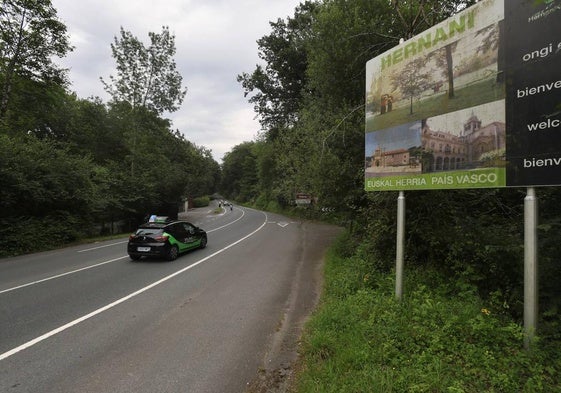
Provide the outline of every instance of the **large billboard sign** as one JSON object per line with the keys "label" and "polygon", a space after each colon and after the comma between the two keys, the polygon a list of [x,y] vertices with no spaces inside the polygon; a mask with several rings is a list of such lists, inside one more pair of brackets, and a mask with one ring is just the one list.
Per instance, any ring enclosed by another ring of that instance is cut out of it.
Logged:
{"label": "large billboard sign", "polygon": [[369,61],[366,66],[365,187],[366,191],[478,188],[517,186],[561,185],[561,0],[484,0]]}

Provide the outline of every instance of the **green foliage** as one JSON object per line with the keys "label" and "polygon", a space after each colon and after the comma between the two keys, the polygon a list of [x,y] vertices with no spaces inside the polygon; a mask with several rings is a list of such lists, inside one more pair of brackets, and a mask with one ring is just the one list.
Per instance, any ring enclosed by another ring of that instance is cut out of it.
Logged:
{"label": "green foliage", "polygon": [[[192,145],[178,132],[170,131],[168,121],[147,110],[139,109],[133,114],[127,104],[114,104],[107,108],[99,99],[81,100],[60,90],[54,90],[59,96],[61,105],[53,106],[48,127],[24,134],[20,128],[35,121],[34,116],[42,116],[33,105],[21,108],[22,115],[16,122],[7,116],[6,128],[10,132],[0,133],[0,211],[2,219],[17,221],[19,217],[34,222],[55,213],[85,223],[77,228],[67,228],[73,234],[69,238],[94,234],[116,222],[127,230],[141,221],[146,214],[153,212],[163,215],[175,215],[184,197],[191,197],[213,193],[220,177],[220,167],[212,158],[208,150]],[[32,240],[17,236],[17,242],[6,247],[11,253],[26,249]],[[10,231],[18,231],[18,225],[9,224]],[[42,95],[35,95],[39,107]],[[60,221],[61,225],[72,221],[68,219]],[[137,121],[137,128],[132,126]]]}
{"label": "green foliage", "polygon": [[39,84],[64,86],[66,82],[65,71],[53,63],[53,57],[64,57],[66,53],[72,50],[66,31],[66,27],[58,18],[50,0],[35,1],[19,0],[0,0],[0,123],[4,119],[10,109],[19,109],[12,101],[13,94],[25,94],[25,90],[21,90],[21,85],[17,81],[26,80]]}
{"label": "green foliage", "polygon": [[270,22],[272,33],[261,38],[257,41],[259,48],[259,57],[266,62],[265,68],[258,65],[252,74],[244,73],[238,76],[237,80],[242,84],[245,91],[245,96],[251,95],[249,102],[254,104],[255,112],[259,114],[261,123],[266,131],[269,138],[274,139],[279,131],[294,124],[297,118],[297,113],[301,105],[307,79],[306,75],[307,67],[307,54],[304,48],[315,13],[317,5],[311,1],[307,1],[296,7],[294,18],[279,19],[275,22]]}
{"label": "green foliage", "polygon": [[258,178],[257,180],[258,166],[257,159],[254,151],[256,147],[256,142],[246,142],[234,147],[231,152],[227,153],[223,158],[222,173],[222,185],[221,190],[226,197],[242,203],[249,201],[254,201],[258,195],[257,188]]}
{"label": "green foliage", "polygon": [[537,193],[540,207],[540,224],[538,228],[539,250],[539,263],[540,275],[539,279],[540,287],[540,312],[542,319],[540,326],[540,331],[561,341],[561,321],[560,317],[561,307],[561,287],[559,284],[559,277],[561,277],[561,267],[559,251],[559,244],[561,244],[561,216],[558,209],[561,205],[561,189],[552,187],[539,189]]}
{"label": "green foliage", "polygon": [[[118,65],[118,75],[107,88],[115,95],[109,106],[97,98],[81,99],[67,91],[63,71],[56,68],[49,60],[53,55],[62,56],[69,50],[65,26],[59,22],[49,0],[36,2],[22,1],[3,1],[0,10],[0,105],[0,224],[3,236],[0,242],[1,255],[12,255],[54,247],[79,238],[110,230],[129,230],[143,220],[147,213],[175,216],[183,199],[214,193],[220,179],[220,166],[213,160],[209,150],[193,145],[178,131],[172,131],[170,121],[161,117],[160,112],[176,110],[186,92],[181,90],[181,76],[177,73],[173,59],[175,52],[174,38],[165,27],[161,34],[150,33],[151,46],[146,48],[129,33],[122,31],[122,39],[113,46]],[[130,69],[131,61],[142,65],[137,74]],[[36,239],[42,232],[50,235]]]}
{"label": "green foliage", "polygon": [[72,99],[67,100],[65,115],[66,113],[67,123],[64,129],[64,134],[60,136],[70,145],[72,150],[78,154],[86,155],[90,155],[94,161],[99,164],[104,165],[118,157],[123,157],[127,152],[124,130],[126,130],[126,125],[122,123],[114,110],[109,111],[105,104],[99,98],[81,99],[72,96]]}
{"label": "green foliage", "polygon": [[209,206],[210,202],[210,198],[211,197],[206,196],[195,198],[193,199],[194,207],[204,207]]}
{"label": "green foliage", "polygon": [[313,26],[313,32],[308,43],[310,85],[323,105],[327,105],[326,109],[331,109],[341,105],[354,107],[364,103],[365,67],[366,61],[390,48],[399,42],[400,36],[394,35],[392,25],[394,21],[389,2],[382,0],[358,0],[354,1],[337,0],[324,3],[317,16],[317,22]]}
{"label": "green foliage", "polygon": [[[41,138],[58,138],[62,140],[65,138],[66,116],[68,108],[72,106],[72,98],[68,96],[65,87],[55,82],[48,81],[44,82],[26,78],[15,74],[11,82],[11,89],[6,111],[0,121],[0,132],[10,135],[15,136],[25,133],[33,134]],[[3,76],[0,71],[0,81]]]}
{"label": "green foliage", "polygon": [[537,341],[531,352],[522,350],[523,333],[520,325],[503,316],[487,303],[478,297],[476,288],[450,280],[435,269],[408,269],[406,282],[407,294],[401,303],[393,297],[394,276],[373,268],[373,264],[356,256],[342,257],[337,254],[349,240],[348,234],[338,242],[327,258],[325,276],[326,283],[322,304],[307,326],[303,341],[303,372],[298,376],[297,392],[475,392],[553,392],[561,389],[556,375],[561,371],[560,344]]}
{"label": "green foliage", "polygon": [[117,64],[117,77],[109,76],[110,82],[106,82],[101,78],[106,91],[112,96],[115,102],[125,101],[134,109],[145,108],[160,115],[163,111],[175,112],[181,104],[186,93],[181,86],[182,78],[177,69],[173,57],[176,51],[175,44],[175,36],[171,34],[168,27],[164,26],[160,34],[149,32],[150,46],[145,47],[143,43],[130,32],[125,30],[121,27],[120,38],[115,37],[114,42],[111,46],[113,56]]}
{"label": "green foliage", "polygon": [[48,250],[68,244],[84,237],[84,229],[89,224],[78,217],[71,215],[66,211],[51,211],[48,215],[40,217],[25,216],[15,217],[5,217],[0,220],[0,257],[6,257]]}
{"label": "green foliage", "polygon": [[[521,318],[522,309],[523,253],[523,194],[518,190],[511,189],[491,190],[472,190],[413,192],[406,194],[406,261],[409,266],[432,266],[449,275],[476,285],[481,296],[486,299],[500,294],[501,298],[495,300],[504,305],[504,310],[516,318]],[[366,207],[358,211],[356,236],[370,241],[359,248],[361,258],[372,258],[376,260],[376,266],[387,271],[392,268],[395,258],[396,229],[395,225],[396,193],[373,193],[368,196]],[[544,276],[542,285],[552,279]],[[545,263],[547,267],[552,266],[549,259]]]}
{"label": "green foliage", "polygon": [[17,138],[12,138],[5,135],[0,135],[0,164],[0,218],[24,216],[44,217],[54,211],[64,211],[83,212],[84,216],[90,212],[94,202],[93,195],[95,186],[90,178],[94,167],[88,157],[80,157],[73,155],[66,149],[62,149],[52,142],[39,140],[32,136]]}

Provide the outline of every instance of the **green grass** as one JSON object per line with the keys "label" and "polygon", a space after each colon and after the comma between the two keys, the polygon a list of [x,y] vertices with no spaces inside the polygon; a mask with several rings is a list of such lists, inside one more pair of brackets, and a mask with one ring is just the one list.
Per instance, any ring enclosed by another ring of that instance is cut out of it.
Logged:
{"label": "green grass", "polygon": [[536,341],[531,352],[523,350],[523,331],[519,324],[481,301],[473,288],[468,285],[452,282],[434,271],[408,269],[403,302],[395,301],[393,274],[377,272],[371,263],[356,257],[343,258],[333,251],[328,256],[325,269],[325,288],[320,307],[306,326],[301,349],[301,370],[298,376],[295,391],[300,393],[315,392],[445,392],[449,393],[516,392],[561,392],[561,365],[559,344]]}
{"label": "green grass", "polygon": [[366,126],[366,131],[380,130],[415,121],[480,105],[499,100],[504,99],[505,95],[504,84],[497,84],[494,79],[488,79],[456,90],[454,98],[448,98],[447,94],[441,94],[434,97],[421,100],[413,99],[413,113],[411,114],[409,105],[394,110],[383,115],[368,119]]}

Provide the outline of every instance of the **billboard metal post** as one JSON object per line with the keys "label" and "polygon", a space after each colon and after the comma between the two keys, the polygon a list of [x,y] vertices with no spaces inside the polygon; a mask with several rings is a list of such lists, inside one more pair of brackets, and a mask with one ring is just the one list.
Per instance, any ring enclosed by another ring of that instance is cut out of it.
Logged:
{"label": "billboard metal post", "polygon": [[534,187],[527,188],[527,194],[524,200],[524,245],[525,249],[524,256],[524,332],[525,330],[524,345],[525,349],[529,349],[536,330],[537,321],[538,299],[538,269],[537,232],[538,210],[538,200],[536,196]]}
{"label": "billboard metal post", "polygon": [[396,251],[396,287],[395,291],[397,300],[401,300],[403,293],[403,278],[404,256],[404,245],[405,223],[405,196],[403,191],[400,191],[398,198],[397,221],[397,228]]}

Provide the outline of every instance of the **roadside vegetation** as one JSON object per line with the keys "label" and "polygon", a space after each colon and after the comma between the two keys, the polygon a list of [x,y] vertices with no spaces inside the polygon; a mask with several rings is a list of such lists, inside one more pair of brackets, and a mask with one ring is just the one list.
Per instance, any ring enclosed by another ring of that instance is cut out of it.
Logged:
{"label": "roadside vegetation", "polygon": [[[539,318],[536,339],[530,352],[523,351],[524,188],[406,192],[405,264],[407,281],[402,305],[394,301],[393,272],[395,261],[397,192],[364,193],[365,63],[398,44],[400,39],[415,36],[475,1],[433,1],[337,0],[302,2],[291,17],[271,22],[271,32],[258,40],[259,54],[264,64],[237,77],[261,121],[262,131],[257,139],[234,147],[224,158],[222,193],[229,199],[274,211],[294,211],[306,218],[325,220],[345,226],[351,233],[331,256],[326,269],[326,288],[321,307],[310,324],[303,343],[304,373],[299,380],[299,392],[559,392],[561,331],[560,320],[561,300],[559,249],[561,242],[561,192],[558,187],[538,188],[539,211]],[[293,207],[296,193],[311,194],[314,203],[307,209]],[[500,80],[489,81],[489,100],[505,95]],[[438,101],[425,101],[429,113]],[[463,89],[462,95],[472,96],[471,88]]]}
{"label": "roadside vegetation", "polygon": [[[122,29],[110,45],[116,63],[117,75],[101,81],[112,99],[105,103],[99,97],[79,98],[71,90],[66,71],[54,64],[54,58],[67,56],[73,50],[65,26],[59,19],[50,1],[33,2],[18,0],[1,1],[0,24],[0,257],[27,253],[61,246],[87,237],[118,233],[131,230],[149,214],[175,215],[184,200],[210,194],[215,191],[220,175],[220,165],[213,159],[209,150],[190,143],[179,131],[171,129],[171,122],[163,116],[178,109],[185,95],[181,76],[177,73],[174,60],[175,48],[174,37],[165,26],[160,33],[149,33],[148,46],[131,33]],[[161,53],[157,59],[153,53]]]}
{"label": "roadside vegetation", "polygon": [[513,320],[502,302],[495,298],[481,299],[476,286],[459,278],[453,280],[436,268],[406,268],[405,295],[400,303],[394,296],[394,273],[381,270],[375,260],[360,249],[347,232],[331,250],[327,258],[325,270],[325,288],[320,306],[308,323],[302,340],[300,372],[296,378],[294,391],[299,393],[318,392],[443,392],[451,393],[512,392],[561,392],[561,383],[558,376],[561,372],[561,342],[542,337],[533,342],[531,352],[522,348],[523,332],[520,324]]}

